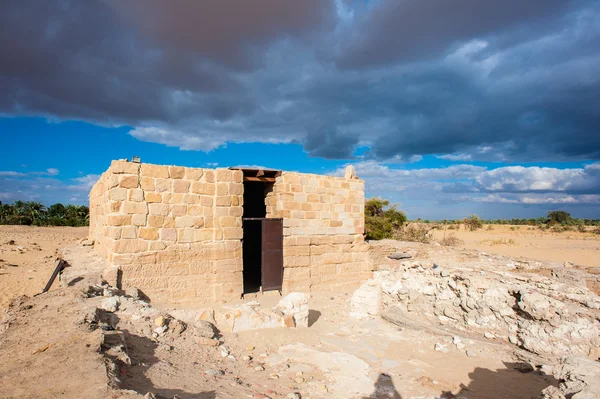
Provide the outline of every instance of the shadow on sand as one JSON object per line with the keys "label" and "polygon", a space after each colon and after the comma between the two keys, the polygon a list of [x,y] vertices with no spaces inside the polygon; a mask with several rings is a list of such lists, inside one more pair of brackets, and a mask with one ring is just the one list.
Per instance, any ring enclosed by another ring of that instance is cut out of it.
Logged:
{"label": "shadow on sand", "polygon": [[536,398],[541,395],[542,390],[551,385],[558,386],[558,381],[552,376],[546,375],[535,370],[528,363],[514,363],[504,362],[506,369],[492,370],[479,367],[469,374],[470,381],[468,385],[461,384],[460,390],[457,394],[449,391],[443,391],[439,394],[427,396],[428,395],[406,393],[402,397],[398,392],[390,376],[381,372],[375,383],[373,394],[362,399],[481,399],[494,399],[503,398],[526,399]]}
{"label": "shadow on sand", "polygon": [[132,365],[128,365],[115,358],[111,359],[118,365],[120,383],[118,388],[133,390],[144,395],[149,392],[153,393],[155,398],[160,399],[171,399],[175,397],[182,399],[216,399],[216,392],[212,391],[208,392],[188,392],[181,389],[172,389],[155,387],[152,381],[147,377],[147,373],[150,368],[161,361],[155,354],[158,344],[154,341],[145,337],[132,334],[126,330],[121,330],[127,345],[127,352],[131,360]]}

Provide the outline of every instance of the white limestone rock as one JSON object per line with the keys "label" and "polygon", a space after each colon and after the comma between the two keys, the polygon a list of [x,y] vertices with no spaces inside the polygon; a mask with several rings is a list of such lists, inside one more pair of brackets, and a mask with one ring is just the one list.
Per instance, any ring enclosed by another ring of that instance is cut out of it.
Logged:
{"label": "white limestone rock", "polygon": [[374,280],[369,280],[358,288],[353,294],[351,300],[351,306],[350,317],[357,319],[366,319],[373,318],[379,315],[381,306],[381,285]]}
{"label": "white limestone rock", "polygon": [[308,327],[308,318],[309,314],[308,301],[308,297],[306,294],[298,292],[293,292],[284,297],[277,305],[275,309],[282,312],[286,316],[292,316],[295,322],[296,327]]}

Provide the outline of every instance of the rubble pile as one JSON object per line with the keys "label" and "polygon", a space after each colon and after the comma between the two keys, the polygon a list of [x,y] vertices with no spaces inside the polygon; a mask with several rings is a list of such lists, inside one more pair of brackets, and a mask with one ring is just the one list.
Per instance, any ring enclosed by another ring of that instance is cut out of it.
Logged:
{"label": "rubble pile", "polygon": [[[468,261],[456,262],[459,267],[453,267],[451,262],[443,263],[430,260],[409,260],[396,263],[394,267],[375,272],[374,278],[363,284],[351,297],[350,316],[359,319],[371,318],[380,315],[385,319],[403,328],[419,329],[424,328],[451,336],[453,332],[464,336],[479,337],[500,343],[505,342],[516,346],[515,350],[525,350],[544,362],[561,383],[544,390],[544,399],[581,398],[599,398],[598,383],[600,374],[600,297],[588,289],[585,283],[587,275],[585,271],[565,267],[545,270],[543,264],[512,261],[500,256],[491,256],[479,251],[475,256],[467,255]],[[444,351],[444,346],[439,343],[438,351]]]}
{"label": "rubble pile", "polygon": [[[417,261],[403,262],[397,270],[377,272],[375,279],[366,283],[354,294],[352,302],[352,315],[373,314],[373,304],[379,301],[377,292],[373,290],[374,285],[381,288],[381,309],[397,307],[409,315],[424,317],[459,330],[482,335],[487,338],[504,340],[538,355],[556,356],[577,355],[587,356],[600,348],[600,298],[583,286],[574,286],[554,279],[536,275],[526,275],[492,270],[463,268],[453,270],[429,263]],[[365,302],[365,295],[371,300]]]}

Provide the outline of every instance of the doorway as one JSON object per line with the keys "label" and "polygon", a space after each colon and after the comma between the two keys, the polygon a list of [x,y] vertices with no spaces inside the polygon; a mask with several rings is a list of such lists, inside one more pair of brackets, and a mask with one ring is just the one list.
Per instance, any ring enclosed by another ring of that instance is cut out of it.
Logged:
{"label": "doorway", "polygon": [[272,290],[281,290],[283,279],[283,220],[276,218],[266,218],[266,195],[273,190],[273,185],[280,172],[278,171],[251,169],[240,169],[244,172],[243,217],[243,234],[242,245],[243,267],[243,294]]}

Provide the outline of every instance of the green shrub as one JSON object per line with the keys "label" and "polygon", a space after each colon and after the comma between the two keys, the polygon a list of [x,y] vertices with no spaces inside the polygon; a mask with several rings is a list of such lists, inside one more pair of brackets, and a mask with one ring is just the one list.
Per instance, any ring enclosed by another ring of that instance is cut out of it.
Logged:
{"label": "green shrub", "polygon": [[387,200],[380,198],[371,198],[366,201],[365,206],[365,233],[367,239],[377,240],[394,237],[396,231],[402,227],[407,220],[406,216],[403,212],[398,210],[396,205],[392,204]]}
{"label": "green shrub", "polygon": [[471,216],[464,219],[463,223],[465,224],[465,228],[471,231],[475,231],[483,226],[483,224],[480,218],[476,215],[471,215]]}

